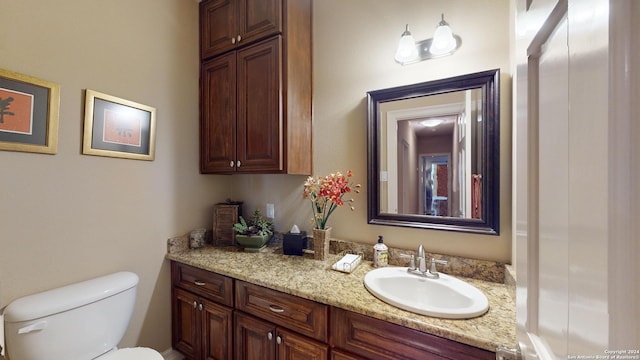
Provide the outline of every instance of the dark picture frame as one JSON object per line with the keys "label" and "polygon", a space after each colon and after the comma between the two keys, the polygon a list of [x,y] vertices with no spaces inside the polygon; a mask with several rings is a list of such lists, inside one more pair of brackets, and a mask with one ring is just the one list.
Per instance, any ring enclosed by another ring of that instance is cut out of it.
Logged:
{"label": "dark picture frame", "polygon": [[83,154],[151,161],[154,160],[156,129],[156,108],[102,93],[87,88],[85,96],[85,111],[83,145]]}
{"label": "dark picture frame", "polygon": [[57,153],[60,95],[60,86],[55,83],[0,68],[0,150],[53,154]]}

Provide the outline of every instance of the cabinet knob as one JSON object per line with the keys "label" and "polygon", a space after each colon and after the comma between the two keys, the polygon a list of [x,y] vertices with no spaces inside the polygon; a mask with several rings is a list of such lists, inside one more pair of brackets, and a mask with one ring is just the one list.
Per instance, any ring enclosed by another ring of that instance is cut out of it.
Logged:
{"label": "cabinet knob", "polygon": [[277,344],[281,344],[282,342],[282,338],[279,336],[277,336],[276,340]]}
{"label": "cabinet knob", "polygon": [[237,42],[240,42],[242,38],[241,35],[238,35],[237,38]]}
{"label": "cabinet knob", "polygon": [[203,305],[201,304],[199,304],[198,308],[201,312],[203,309]]}
{"label": "cabinet knob", "polygon": [[236,38],[232,38],[231,41],[232,44],[235,44],[236,42]]}
{"label": "cabinet knob", "polygon": [[273,339],[273,335],[272,332],[269,332],[267,336],[268,338],[268,340],[272,340]]}
{"label": "cabinet knob", "polygon": [[239,161],[237,161],[237,167],[240,167],[241,166],[241,162]]}
{"label": "cabinet knob", "polygon": [[194,299],[193,304],[193,308],[195,309],[197,307],[197,303]]}
{"label": "cabinet knob", "polygon": [[230,161],[230,167],[234,167],[234,161]]}

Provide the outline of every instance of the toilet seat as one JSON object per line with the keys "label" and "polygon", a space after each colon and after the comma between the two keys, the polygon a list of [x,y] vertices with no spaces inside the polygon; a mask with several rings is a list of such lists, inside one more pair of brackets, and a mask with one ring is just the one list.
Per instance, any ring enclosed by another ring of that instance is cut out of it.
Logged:
{"label": "toilet seat", "polygon": [[148,348],[140,347],[135,348],[125,348],[110,352],[104,355],[97,358],[96,360],[163,360],[163,357],[156,351],[152,349]]}

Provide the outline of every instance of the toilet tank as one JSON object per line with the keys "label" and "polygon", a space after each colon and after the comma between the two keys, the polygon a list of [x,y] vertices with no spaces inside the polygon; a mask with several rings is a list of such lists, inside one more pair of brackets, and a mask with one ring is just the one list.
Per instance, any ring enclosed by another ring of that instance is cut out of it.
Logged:
{"label": "toilet tank", "polygon": [[17,299],[8,305],[4,310],[6,352],[10,360],[67,360],[71,359],[84,360],[92,359],[116,347],[124,335],[132,315],[136,296],[136,287],[139,280],[136,274],[129,272],[119,272]]}

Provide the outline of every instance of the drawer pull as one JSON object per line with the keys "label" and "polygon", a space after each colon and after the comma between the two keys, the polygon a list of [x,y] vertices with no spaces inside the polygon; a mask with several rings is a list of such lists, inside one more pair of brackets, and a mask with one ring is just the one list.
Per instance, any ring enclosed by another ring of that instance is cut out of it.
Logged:
{"label": "drawer pull", "polygon": [[285,310],[277,306],[273,305],[269,305],[269,309],[273,312],[278,313],[283,313]]}
{"label": "drawer pull", "polygon": [[194,283],[195,285],[200,286],[205,286],[206,284],[207,283],[199,280],[195,280]]}

